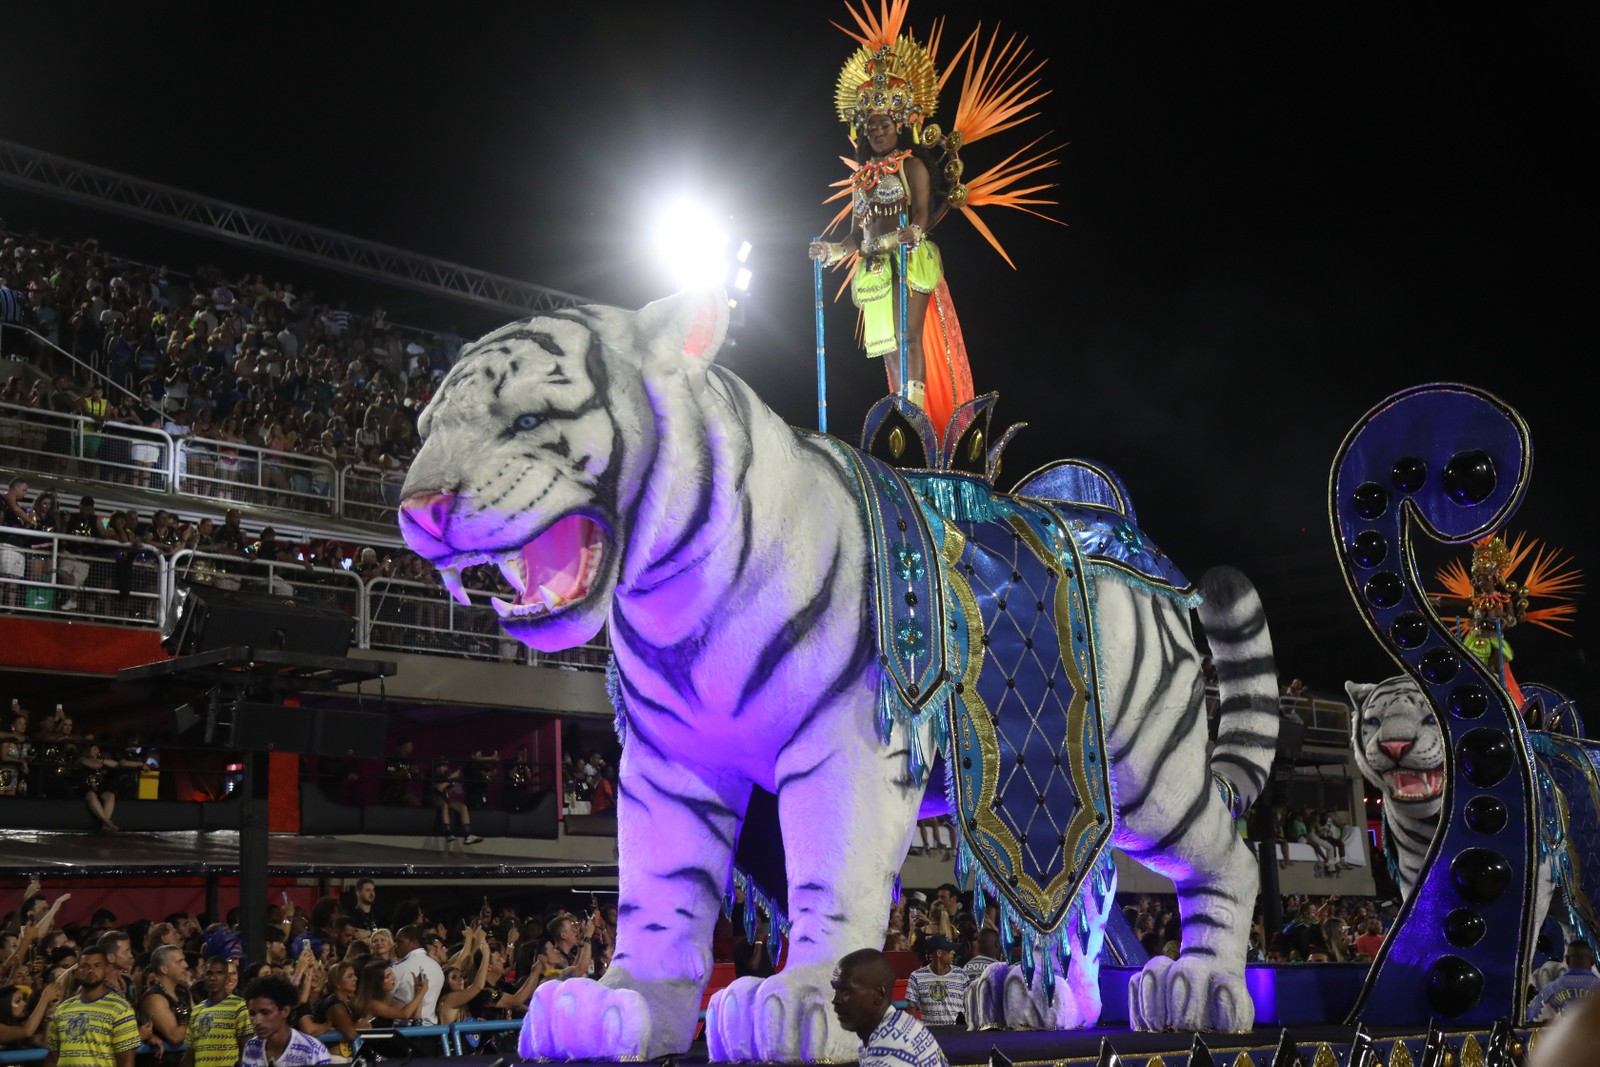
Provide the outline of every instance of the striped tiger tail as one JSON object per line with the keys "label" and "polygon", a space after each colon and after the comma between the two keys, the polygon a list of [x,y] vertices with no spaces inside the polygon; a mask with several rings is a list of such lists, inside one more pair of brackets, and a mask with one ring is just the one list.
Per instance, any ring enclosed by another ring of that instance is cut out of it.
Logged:
{"label": "striped tiger tail", "polygon": [[1219,723],[1211,760],[1212,773],[1220,779],[1224,794],[1232,791],[1230,807],[1236,817],[1248,809],[1266,785],[1276,750],[1279,727],[1279,698],[1276,671],[1268,625],[1259,595],[1247,577],[1234,567],[1216,567],[1200,579],[1204,600],[1198,611],[1211,650],[1220,696]]}

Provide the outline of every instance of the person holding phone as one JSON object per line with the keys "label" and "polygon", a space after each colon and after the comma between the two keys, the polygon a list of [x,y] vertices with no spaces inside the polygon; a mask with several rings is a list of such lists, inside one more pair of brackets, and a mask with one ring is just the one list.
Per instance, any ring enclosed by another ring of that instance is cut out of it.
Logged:
{"label": "person holding phone", "polygon": [[425,931],[417,924],[407,924],[395,932],[395,949],[398,959],[393,965],[394,981],[393,996],[402,1003],[410,1001],[425,979],[426,986],[416,1018],[425,1025],[437,1025],[437,1004],[440,993],[445,987],[443,969],[428,950],[441,940],[437,934]]}

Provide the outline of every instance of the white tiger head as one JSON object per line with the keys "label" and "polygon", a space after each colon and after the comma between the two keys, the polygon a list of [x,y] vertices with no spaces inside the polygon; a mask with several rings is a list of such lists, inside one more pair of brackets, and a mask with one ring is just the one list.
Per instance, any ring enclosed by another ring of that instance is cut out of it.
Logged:
{"label": "white tiger head", "polygon": [[556,311],[506,325],[467,347],[418,420],[423,445],[405,481],[399,527],[411,548],[435,565],[452,593],[465,603],[457,567],[495,562],[517,594],[511,602],[495,598],[494,605],[508,634],[542,651],[556,651],[591,640],[603,626],[619,576],[644,564],[673,514],[652,468],[661,444],[663,415],[690,379],[700,379],[727,335],[727,302],[720,294],[680,294],[633,312],[595,306]]}
{"label": "white tiger head", "polygon": [[1345,688],[1356,710],[1352,740],[1356,761],[1364,776],[1383,791],[1385,803],[1399,805],[1406,813],[1423,818],[1435,816],[1441,807],[1445,778],[1445,747],[1437,716],[1414,679],[1401,675],[1373,685],[1346,681]]}

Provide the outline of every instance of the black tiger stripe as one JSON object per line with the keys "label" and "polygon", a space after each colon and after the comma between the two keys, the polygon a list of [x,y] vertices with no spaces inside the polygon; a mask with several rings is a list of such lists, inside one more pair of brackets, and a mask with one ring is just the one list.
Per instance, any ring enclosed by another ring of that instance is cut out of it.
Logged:
{"label": "black tiger stripe", "polygon": [[[690,721],[669,707],[644,695],[630,681],[625,673],[618,671],[618,678],[625,700],[634,714],[631,718],[636,719],[638,712],[642,711],[668,718],[686,728],[692,728]],[[633,641],[622,638],[614,624],[613,629],[613,641],[621,639],[632,648]],[[614,618],[614,622],[622,621],[619,616]]]}
{"label": "black tiger stripe", "polygon": [[695,817],[725,846],[731,848],[734,842],[734,827],[725,827],[716,820],[720,819],[737,825],[737,815],[733,810],[717,801],[680,793],[666,787],[647,774],[640,776],[646,784],[658,793],[675,802]]}
{"label": "black tiger stripe", "polygon": [[834,705],[842,693],[853,688],[862,675],[876,662],[876,642],[871,628],[867,626],[856,627],[857,638],[855,647],[839,673],[821,692],[798,719],[788,739],[778,751],[780,760],[791,746],[799,742],[822,713]]}
{"label": "black tiger stripe", "polygon": [[[650,663],[652,671],[670,683],[671,689],[691,699],[699,695],[692,672],[703,653],[703,633],[697,633],[671,646],[654,646],[645,641],[628,620],[625,611],[612,611],[612,636],[614,642],[621,641],[640,660]],[[681,716],[673,715],[682,723],[689,725]],[[629,692],[635,692],[630,685]],[[653,704],[659,709],[661,705]]]}
{"label": "black tiger stripe", "polygon": [[[1269,768],[1248,760],[1240,755],[1225,753],[1219,753],[1213,757],[1212,769],[1221,773],[1223,768],[1230,767],[1241,772],[1251,791],[1258,796],[1269,776]],[[1239,783],[1228,776],[1236,787]]]}
{"label": "black tiger stripe", "polygon": [[836,540],[831,562],[818,590],[807,603],[789,617],[761,650],[741,689],[737,706],[732,711],[732,718],[740,717],[751,698],[768,684],[780,663],[796,650],[806,636],[812,631],[831,605],[835,586],[839,576],[842,548]]}
{"label": "black tiger stripe", "polygon": [[1433,832],[1425,833],[1419,831],[1398,820],[1390,820],[1390,826],[1398,835],[1408,839],[1411,844],[1423,847],[1430,845],[1435,835]]}
{"label": "black tiger stripe", "polygon": [[[652,561],[651,570],[676,562],[678,554],[702,532],[707,523],[714,503],[716,486],[715,458],[705,437],[697,434],[694,438],[695,454],[695,468],[700,474],[694,508],[672,544]],[[747,469],[752,458],[748,447],[739,466],[742,471]],[[681,569],[674,568],[674,573],[681,573]]]}
{"label": "black tiger stripe", "polygon": [[1201,786],[1182,816],[1169,832],[1153,844],[1141,850],[1147,854],[1151,852],[1164,852],[1177,842],[1187,836],[1194,825],[1206,811],[1213,798],[1209,778]]}
{"label": "black tiger stripe", "polygon": [[1207,637],[1211,644],[1245,645],[1252,642],[1267,632],[1267,621],[1264,613],[1252,612],[1246,616],[1212,620],[1206,627]]}
{"label": "black tiger stripe", "polygon": [[1215,929],[1230,929],[1232,924],[1208,913],[1203,911],[1196,911],[1191,914],[1183,916],[1182,921],[1183,925],[1205,927]]}
{"label": "black tiger stripe", "polygon": [[712,901],[720,902],[723,897],[723,887],[713,875],[705,868],[690,865],[677,868],[667,873],[661,877],[667,881],[691,883]]}
{"label": "black tiger stripe", "polygon": [[781,796],[784,789],[791,784],[805,780],[827,765],[829,759],[825,757],[808,768],[785,775],[778,779],[776,786],[776,793]]}
{"label": "black tiger stripe", "polygon": [[1195,944],[1181,947],[1179,957],[1191,957],[1196,956],[1211,957],[1216,958],[1219,954],[1215,948],[1205,944]]}
{"label": "black tiger stripe", "polygon": [[[633,498],[624,509],[622,529],[632,532],[638,529],[639,514],[648,495],[647,490],[653,480],[661,449],[661,439],[658,433],[651,436],[651,450],[643,466],[643,471]],[[618,473],[623,446],[622,436],[613,421],[613,453],[607,473],[614,478],[621,477]],[[624,563],[626,563],[626,554],[632,544],[631,537],[624,547]]]}
{"label": "black tiger stripe", "polygon": [[1268,654],[1247,657],[1239,660],[1214,658],[1214,665],[1219,683],[1235,681],[1247,681],[1262,677],[1275,676],[1276,669],[1274,657]]}
{"label": "black tiger stripe", "polygon": [[1208,896],[1234,903],[1238,903],[1237,894],[1230,888],[1209,883],[1201,882],[1188,887],[1185,891],[1185,896]]}
{"label": "black tiger stripe", "polygon": [[1191,699],[1170,736],[1172,742],[1161,750],[1147,772],[1137,792],[1119,806],[1119,811],[1126,816],[1134,815],[1140,810],[1159,779],[1169,760],[1179,749],[1179,743],[1196,725],[1203,702]]}
{"label": "black tiger stripe", "polygon": [[1215,744],[1219,747],[1226,745],[1244,747],[1257,747],[1269,749],[1276,749],[1276,736],[1251,731],[1241,727],[1231,727],[1219,733]]}

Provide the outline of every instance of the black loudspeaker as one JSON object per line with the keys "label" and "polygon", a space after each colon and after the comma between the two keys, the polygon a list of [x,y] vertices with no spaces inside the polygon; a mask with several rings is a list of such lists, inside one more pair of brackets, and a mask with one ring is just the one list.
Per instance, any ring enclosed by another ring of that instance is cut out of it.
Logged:
{"label": "black loudspeaker", "polygon": [[1281,758],[1292,762],[1300,756],[1304,743],[1307,727],[1302,723],[1280,718],[1276,749],[1277,755]]}
{"label": "black loudspeaker", "polygon": [[219,732],[217,739],[227,748],[243,751],[271,751],[301,753],[311,752],[315,733],[314,709],[240,701],[223,711],[224,718],[230,720],[228,728]]}
{"label": "black loudspeaker", "polygon": [[279,651],[341,657],[355,644],[356,620],[338,609],[308,603],[289,596],[193,587],[179,592],[164,629],[163,647],[172,655],[185,655],[238,646]]}
{"label": "black loudspeaker", "polygon": [[313,739],[313,752],[319,755],[355,758],[380,759],[384,754],[387,720],[384,714],[328,708],[318,710]]}
{"label": "black loudspeaker", "polygon": [[380,713],[279,705],[241,701],[219,706],[217,728],[206,737],[225,748],[241,751],[269,751],[357,758],[382,758],[388,718]]}

